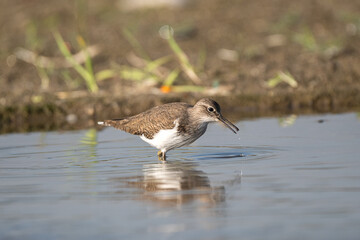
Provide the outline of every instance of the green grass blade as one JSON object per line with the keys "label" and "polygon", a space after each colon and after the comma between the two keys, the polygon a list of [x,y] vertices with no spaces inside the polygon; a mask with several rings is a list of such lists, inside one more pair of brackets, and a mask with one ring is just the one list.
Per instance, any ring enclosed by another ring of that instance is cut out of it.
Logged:
{"label": "green grass blade", "polygon": [[124,66],[122,66],[120,70],[120,77],[127,80],[138,81],[138,82],[146,80],[151,80],[159,82],[161,80],[154,75],[141,69]]}
{"label": "green grass blade", "polygon": [[41,80],[41,89],[46,90],[50,87],[49,86],[50,81],[49,77],[45,68],[43,68],[36,66],[37,71],[39,76]]}
{"label": "green grass blade", "polygon": [[180,86],[172,86],[171,88],[173,92],[203,92],[205,89],[206,88],[201,86],[187,85],[182,85]]}
{"label": "green grass blade", "polygon": [[156,60],[147,62],[147,64],[145,68],[146,71],[152,72],[159,67],[164,64],[168,62],[171,58],[171,56],[164,56],[166,57],[162,57],[157,59]]}
{"label": "green grass blade", "polygon": [[173,37],[169,34],[170,35],[168,39],[167,40],[170,47],[177,57],[179,61],[182,68],[188,77],[196,84],[201,84],[202,82],[200,78],[198,77],[189,61],[189,60],[187,56],[179,46]]}
{"label": "green grass blade", "polygon": [[200,49],[197,60],[196,65],[197,72],[198,71],[203,71],[205,67],[206,57],[207,57],[207,53],[205,48],[201,48],[203,49]]}
{"label": "green grass blade", "polygon": [[317,42],[313,33],[307,28],[306,28],[299,33],[295,34],[294,39],[294,41],[301,45],[304,48],[310,51],[314,52],[318,50],[319,50],[319,48]]}
{"label": "green grass blade", "polygon": [[290,73],[286,72],[287,73],[281,72],[279,74],[282,80],[291,86],[291,87],[296,88],[298,85],[297,81],[294,78]]}
{"label": "green grass blade", "polygon": [[281,80],[279,76],[277,74],[276,76],[270,79],[266,82],[268,87],[273,88],[281,82]]}
{"label": "green grass blade", "polygon": [[114,77],[117,75],[116,71],[115,71],[111,69],[106,69],[104,70],[98,71],[95,75],[95,79],[98,81],[100,81]]}
{"label": "green grass blade", "polygon": [[123,28],[123,34],[124,36],[133,48],[138,55],[147,60],[151,60],[149,56],[146,54],[145,50],[144,50],[139,42],[134,36],[131,32],[131,31],[126,28]]}
{"label": "green grass blade", "polygon": [[267,83],[268,87],[273,88],[279,84],[279,83],[284,82],[291,86],[291,87],[296,88],[298,85],[297,81],[294,78],[291,74],[287,72],[285,73],[281,71],[277,73],[277,75],[273,78],[269,79],[266,83]]}
{"label": "green grass blade", "polygon": [[96,92],[98,91],[98,87],[95,80],[94,76],[90,73],[83,67],[77,62],[75,60],[72,56],[72,55],[68,49],[62,37],[59,32],[54,32],[54,37],[60,51],[66,59],[66,60],[72,64],[74,69],[80,74],[85,81],[89,90],[92,92]]}
{"label": "green grass blade", "polygon": [[174,69],[167,77],[164,81],[163,84],[165,86],[169,86],[173,85],[174,82],[178,76],[180,72],[179,69]]}
{"label": "green grass blade", "polygon": [[85,41],[81,35],[77,36],[77,41],[79,45],[82,50],[83,51],[84,51],[86,55],[85,60],[85,67],[87,71],[92,77],[92,79],[95,79],[94,73],[93,69],[92,60],[89,53],[87,49],[87,45]]}

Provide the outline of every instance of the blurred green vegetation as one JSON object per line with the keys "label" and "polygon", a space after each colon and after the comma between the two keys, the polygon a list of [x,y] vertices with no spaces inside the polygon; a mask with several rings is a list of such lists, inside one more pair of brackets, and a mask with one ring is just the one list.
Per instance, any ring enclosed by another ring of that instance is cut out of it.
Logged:
{"label": "blurred green vegetation", "polygon": [[[78,35],[76,39],[79,52],[83,55],[84,61],[79,60],[70,50],[69,46],[58,31],[54,31],[53,35],[59,51],[70,66],[69,68],[64,68],[60,70],[62,76],[67,85],[72,88],[76,88],[80,86],[80,82],[78,78],[70,73],[70,69],[74,70],[86,85],[89,92],[96,93],[99,91],[98,82],[107,79],[116,77],[141,83],[141,82],[150,81],[160,84],[161,90],[165,93],[172,91],[181,92],[201,91],[205,88],[200,86],[202,82],[195,71],[195,67],[190,62],[187,56],[175,40],[172,35],[166,39],[166,42],[175,55],[169,55],[152,60],[136,38],[127,28],[123,28],[123,35],[129,42],[133,49],[132,50],[140,56],[134,56],[135,66],[112,64],[106,69],[95,72],[92,59],[89,53],[89,47],[82,36]],[[37,70],[41,81],[41,85],[42,89],[47,89],[52,75],[57,67],[55,61],[48,58],[44,58],[39,61],[40,57],[35,55],[33,63]],[[27,29],[27,41],[32,50],[36,51],[39,45],[40,40],[37,36],[37,29],[35,25],[31,24]],[[194,84],[188,85],[178,85],[173,87],[181,72]],[[199,55],[198,62],[199,69],[203,69],[203,66],[206,59],[206,55],[205,51],[201,51]],[[163,65],[171,62],[176,62],[178,66],[171,70]]]}
{"label": "blurred green vegetation", "polygon": [[72,66],[76,71],[84,80],[89,90],[89,91],[94,93],[98,92],[98,87],[96,78],[93,69],[91,57],[89,55],[86,49],[86,44],[82,37],[80,35],[78,38],[78,43],[82,49],[85,53],[85,66],[83,66],[75,60],[73,56],[67,47],[65,42],[60,34],[61,33],[55,32],[54,35],[57,45],[60,51],[65,58]]}
{"label": "blurred green vegetation", "polygon": [[[13,47],[1,54],[10,68],[9,72],[20,70],[14,82],[29,81],[34,85],[45,91],[69,91],[87,88],[90,93],[97,93],[101,90],[107,91],[114,84],[119,89],[123,86],[137,88],[145,82],[147,87],[164,92],[200,92],[215,87],[231,86],[234,91],[244,91],[243,86],[257,85],[248,89],[262,89],[266,80],[268,87],[275,88],[281,81],[294,88],[294,82],[285,79],[295,79],[298,85],[304,86],[314,79],[298,77],[307,75],[299,71],[294,71],[294,66],[299,64],[297,57],[307,53],[316,73],[310,75],[321,76],[321,58],[325,56],[328,60],[350,46],[356,45],[355,40],[359,38],[360,26],[360,15],[350,7],[356,5],[350,0],[347,4],[304,1],[286,1],[279,7],[268,3],[261,9],[261,2],[257,4],[238,1],[223,2],[212,0],[205,5],[194,3],[190,7],[169,9],[165,8],[143,9],[128,12],[123,9],[120,2],[105,1],[96,3],[83,0],[51,2],[36,7],[30,4],[17,8],[22,4],[14,3],[8,7],[18,10],[8,14],[17,17],[17,21],[7,22],[25,31],[16,31],[9,33],[17,37],[6,39],[2,33],[2,42],[11,45],[11,39],[15,39],[19,46],[29,51],[22,54],[33,54],[28,62],[35,67],[38,78],[24,77],[30,70],[22,72],[21,66],[16,64],[16,57],[11,56]],[[162,28],[171,33],[168,38],[160,39],[157,32]],[[12,72],[1,76],[4,82],[11,82],[6,80],[16,74]],[[302,68],[309,63],[302,61],[298,68]],[[258,64],[265,64],[266,67],[258,68]],[[80,62],[78,54],[83,56]],[[91,50],[96,49],[95,55]],[[103,80],[110,80],[111,84]]]}

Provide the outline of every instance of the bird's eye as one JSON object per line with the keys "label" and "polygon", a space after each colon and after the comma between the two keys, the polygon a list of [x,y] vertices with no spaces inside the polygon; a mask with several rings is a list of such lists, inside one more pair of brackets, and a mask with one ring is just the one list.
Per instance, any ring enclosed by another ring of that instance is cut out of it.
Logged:
{"label": "bird's eye", "polygon": [[208,111],[210,112],[214,112],[214,108],[212,107],[208,107]]}

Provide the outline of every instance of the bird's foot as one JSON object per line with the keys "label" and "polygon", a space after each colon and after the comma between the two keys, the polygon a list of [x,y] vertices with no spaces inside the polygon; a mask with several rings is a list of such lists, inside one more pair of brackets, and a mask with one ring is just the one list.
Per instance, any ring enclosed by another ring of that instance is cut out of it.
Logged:
{"label": "bird's foot", "polygon": [[159,161],[164,161],[165,163],[166,159],[166,156],[164,152],[160,151],[157,151],[159,152],[157,153]]}

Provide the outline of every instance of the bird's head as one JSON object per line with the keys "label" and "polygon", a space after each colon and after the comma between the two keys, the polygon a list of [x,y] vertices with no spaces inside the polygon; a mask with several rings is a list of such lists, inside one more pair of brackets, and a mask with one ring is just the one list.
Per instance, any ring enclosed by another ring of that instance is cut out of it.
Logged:
{"label": "bird's head", "polygon": [[211,122],[221,122],[227,127],[235,133],[240,130],[235,126],[235,125],[228,120],[222,116],[220,106],[217,102],[211,99],[207,98],[203,98],[196,103],[193,108],[195,113],[195,117],[199,119],[200,121],[208,123]]}

